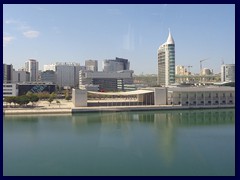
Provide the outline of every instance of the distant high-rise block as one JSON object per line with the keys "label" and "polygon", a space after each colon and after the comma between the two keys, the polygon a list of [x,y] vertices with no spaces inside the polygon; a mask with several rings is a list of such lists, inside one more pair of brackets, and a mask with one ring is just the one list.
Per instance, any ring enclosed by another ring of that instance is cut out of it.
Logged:
{"label": "distant high-rise block", "polygon": [[97,71],[98,71],[98,61],[96,60],[86,60],[85,63],[86,70]]}
{"label": "distant high-rise block", "polygon": [[175,83],[175,43],[171,34],[169,30],[169,35],[167,41],[159,47],[158,52],[158,85],[165,86],[171,85],[171,84]]}
{"label": "distant high-rise block", "polygon": [[37,61],[33,59],[29,59],[29,60],[25,62],[25,70],[30,73],[30,81],[37,81],[38,79],[38,78],[39,72],[38,74],[39,69],[39,65],[38,61]]}
{"label": "distant high-rise block", "polygon": [[13,65],[12,64],[8,65],[7,64],[3,64],[3,82],[6,83],[11,83],[13,78]]}

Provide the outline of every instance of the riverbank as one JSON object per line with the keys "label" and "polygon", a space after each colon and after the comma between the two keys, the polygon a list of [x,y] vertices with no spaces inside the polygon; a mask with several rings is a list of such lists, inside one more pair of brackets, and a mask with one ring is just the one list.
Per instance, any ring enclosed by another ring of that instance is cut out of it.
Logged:
{"label": "riverbank", "polygon": [[3,115],[10,115],[31,114],[70,114],[77,113],[98,112],[111,112],[132,111],[138,111],[169,110],[184,110],[190,109],[188,110],[195,109],[217,109],[228,108],[232,108],[236,107],[233,105],[229,105],[221,106],[217,105],[207,106],[186,106],[174,105],[176,106],[168,105],[164,105],[158,106],[160,105],[142,106],[111,106],[89,107],[73,107],[72,101],[60,100],[60,105],[55,102],[54,102],[50,104],[46,101],[39,101],[37,105],[24,108],[3,108]]}

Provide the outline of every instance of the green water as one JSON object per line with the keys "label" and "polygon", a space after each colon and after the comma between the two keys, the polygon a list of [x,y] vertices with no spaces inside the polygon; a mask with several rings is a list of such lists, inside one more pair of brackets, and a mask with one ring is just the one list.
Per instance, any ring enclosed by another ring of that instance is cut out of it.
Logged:
{"label": "green water", "polygon": [[138,112],[94,113],[77,114],[72,116],[64,115],[55,116],[51,115],[27,116],[4,116],[3,129],[3,175],[7,176],[12,175],[56,175],[60,176],[95,175],[99,176],[104,175],[137,175],[192,176],[211,175],[215,176],[230,175],[235,175],[235,109],[226,109],[224,110],[160,111]]}

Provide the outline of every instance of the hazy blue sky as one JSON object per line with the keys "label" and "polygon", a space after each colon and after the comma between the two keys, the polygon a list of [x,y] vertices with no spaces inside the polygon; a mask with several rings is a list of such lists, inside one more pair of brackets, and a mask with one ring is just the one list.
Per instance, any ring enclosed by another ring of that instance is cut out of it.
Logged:
{"label": "hazy blue sky", "polygon": [[13,64],[15,69],[22,67],[27,59],[32,58],[39,60],[41,70],[44,64],[48,64],[56,62],[77,62],[84,66],[85,60],[90,59],[103,60],[118,57],[126,58],[130,60],[130,67],[137,74],[157,73],[157,50],[161,44],[167,40],[169,27],[175,41],[176,57],[176,65],[191,65],[193,72],[199,72],[199,59],[210,58],[203,62],[203,67],[207,67],[214,70],[214,72],[220,72],[222,58],[225,63],[235,63],[235,5],[173,5],[171,4],[139,5],[45,5],[41,4],[37,5],[15,5],[5,4],[3,7],[3,62],[9,64]]}

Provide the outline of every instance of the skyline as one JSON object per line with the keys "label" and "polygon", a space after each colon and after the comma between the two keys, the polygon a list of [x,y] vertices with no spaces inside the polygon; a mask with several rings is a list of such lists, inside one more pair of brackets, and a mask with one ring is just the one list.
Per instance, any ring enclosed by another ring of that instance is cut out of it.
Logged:
{"label": "skyline", "polygon": [[[105,5],[101,4],[95,5],[86,4],[70,5],[15,5],[3,4],[3,63],[12,64],[15,69],[23,67],[25,62],[31,58],[39,61],[39,68],[43,70],[43,65],[58,62],[76,62],[84,65],[87,59],[99,60],[99,67],[101,71],[101,61],[105,59],[113,59],[116,57],[127,58],[130,62],[130,69],[134,70],[134,74],[157,74],[157,51],[160,45],[167,41],[169,27],[175,42],[176,59],[175,59],[176,65],[192,66],[191,71],[195,73],[199,73],[200,59],[210,58],[203,63],[203,68],[208,68],[213,69],[214,73],[219,73],[222,61],[226,64],[235,64],[235,5],[184,5],[163,4],[153,5]],[[22,10],[27,8],[27,12]]]}

